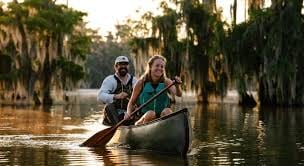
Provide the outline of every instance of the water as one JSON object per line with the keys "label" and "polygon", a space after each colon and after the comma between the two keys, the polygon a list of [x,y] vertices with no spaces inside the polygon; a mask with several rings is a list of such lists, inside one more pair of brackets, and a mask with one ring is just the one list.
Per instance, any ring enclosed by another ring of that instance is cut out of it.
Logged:
{"label": "water", "polygon": [[294,109],[287,109],[262,108],[248,109],[242,108],[235,104],[219,104],[199,105],[189,102],[185,102],[176,104],[176,108],[188,107],[190,111],[193,134],[192,149],[185,160],[176,156],[169,156],[141,150],[128,150],[116,147],[107,147],[106,149],[81,147],[79,145],[84,141],[95,133],[105,128],[101,123],[102,111],[102,105],[98,105],[95,101],[95,97],[87,97],[79,99],[74,104],[63,106],[57,105],[49,108],[17,107],[0,107],[0,165],[78,165],[82,166],[87,165],[196,165],[304,165],[304,110],[300,108]]}
{"label": "water", "polygon": [[194,154],[189,156],[190,162],[195,161],[190,165],[303,165],[304,161],[304,118],[304,109],[285,109],[261,108],[249,109],[241,108],[233,104],[211,104],[208,106],[204,106],[196,108],[192,115],[193,121],[194,141],[193,139]]}

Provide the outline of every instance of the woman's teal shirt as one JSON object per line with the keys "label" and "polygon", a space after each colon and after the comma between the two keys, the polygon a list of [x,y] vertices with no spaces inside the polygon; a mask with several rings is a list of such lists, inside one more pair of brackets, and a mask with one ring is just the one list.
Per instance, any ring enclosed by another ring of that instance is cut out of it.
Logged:
{"label": "woman's teal shirt", "polygon": [[[143,113],[145,113],[150,110],[155,111],[155,112],[158,118],[160,115],[160,114],[164,108],[166,108],[170,106],[170,100],[168,95],[167,92],[162,93],[162,94],[152,101],[140,111]],[[154,88],[150,82],[146,82],[145,84],[144,82],[144,86],[141,92],[138,100],[138,104],[142,105],[143,104],[163,89],[165,88],[165,84],[164,83],[160,83]]]}

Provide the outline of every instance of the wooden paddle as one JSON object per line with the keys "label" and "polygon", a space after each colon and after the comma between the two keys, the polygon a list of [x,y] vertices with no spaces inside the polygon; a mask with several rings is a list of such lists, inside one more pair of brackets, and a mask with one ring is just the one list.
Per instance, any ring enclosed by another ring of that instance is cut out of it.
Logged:
{"label": "wooden paddle", "polygon": [[[95,134],[80,145],[80,146],[97,147],[104,147],[107,143],[113,136],[116,131],[117,128],[127,120],[125,119],[123,119],[123,120],[116,124],[116,125],[106,129],[100,131]],[[130,116],[131,117],[137,113],[140,110],[147,105],[156,98],[171,87],[172,86],[178,82],[175,80],[173,80],[173,82],[165,88],[156,94],[151,98],[139,107],[135,109],[136,110],[132,112]]]}

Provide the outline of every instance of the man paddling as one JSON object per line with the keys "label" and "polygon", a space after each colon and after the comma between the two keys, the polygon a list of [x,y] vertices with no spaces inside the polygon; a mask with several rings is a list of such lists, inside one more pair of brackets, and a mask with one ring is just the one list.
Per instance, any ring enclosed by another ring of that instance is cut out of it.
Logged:
{"label": "man paddling", "polygon": [[124,113],[127,108],[128,100],[130,97],[135,84],[137,80],[133,75],[129,74],[129,59],[125,56],[118,56],[115,61],[114,67],[115,73],[106,77],[102,83],[97,97],[97,101],[105,103],[106,105],[104,109],[104,117],[103,124],[111,126],[116,124],[124,118]]}

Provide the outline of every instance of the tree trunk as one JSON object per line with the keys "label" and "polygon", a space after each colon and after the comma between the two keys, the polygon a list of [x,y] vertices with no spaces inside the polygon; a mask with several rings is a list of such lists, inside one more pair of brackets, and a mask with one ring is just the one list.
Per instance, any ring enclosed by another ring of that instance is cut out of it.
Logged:
{"label": "tree trunk", "polygon": [[232,4],[230,11],[231,9],[232,19],[232,26],[234,27],[236,25],[237,17],[237,0],[234,0],[233,6]]}
{"label": "tree trunk", "polygon": [[27,33],[26,35],[25,28],[21,20],[21,18],[18,14],[16,17],[16,18],[18,21],[18,29],[21,35],[22,46],[21,57],[21,64],[22,70],[21,82],[22,82],[24,87],[27,91],[27,94],[25,94],[28,101],[32,98],[33,94],[35,81],[32,75],[32,61],[29,55],[28,50]]}
{"label": "tree trunk", "polygon": [[50,59],[49,51],[50,41],[50,36],[47,36],[46,39],[45,47],[46,51],[46,55],[43,67],[43,105],[50,105],[54,102],[53,101],[50,94],[51,94],[51,87],[52,75]]}

